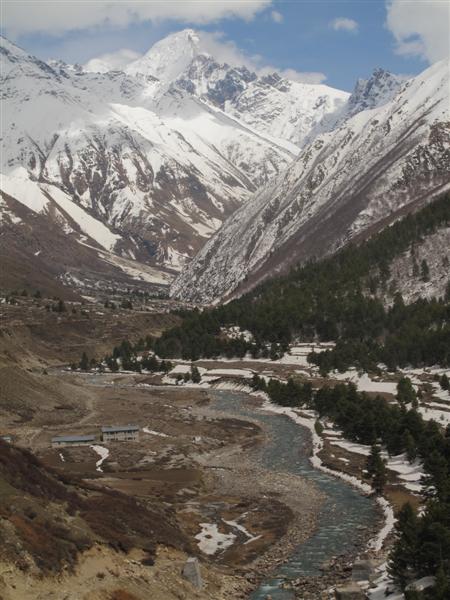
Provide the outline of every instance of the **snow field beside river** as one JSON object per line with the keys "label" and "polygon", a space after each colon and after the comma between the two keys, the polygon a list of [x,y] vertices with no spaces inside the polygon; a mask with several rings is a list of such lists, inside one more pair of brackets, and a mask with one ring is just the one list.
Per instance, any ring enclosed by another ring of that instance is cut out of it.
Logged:
{"label": "snow field beside river", "polygon": [[219,532],[217,524],[211,523],[200,523],[201,530],[195,537],[198,541],[199,549],[205,554],[210,555],[214,555],[220,550],[224,550],[233,544],[237,536],[232,533],[223,533]]}

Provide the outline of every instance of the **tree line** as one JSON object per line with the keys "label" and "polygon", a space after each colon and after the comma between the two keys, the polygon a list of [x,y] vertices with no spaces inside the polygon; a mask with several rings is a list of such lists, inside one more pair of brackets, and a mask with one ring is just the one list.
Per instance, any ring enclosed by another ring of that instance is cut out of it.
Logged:
{"label": "tree line", "polygon": [[[181,325],[165,332],[155,343],[155,350],[159,356],[166,358],[182,357],[189,360],[222,356],[241,357],[248,353],[255,357],[276,357],[284,353],[293,340],[314,341],[338,341],[337,350],[310,357],[325,373],[333,368],[344,370],[352,363],[365,368],[376,368],[377,363],[383,362],[392,369],[409,364],[416,366],[436,364],[450,365],[450,282],[444,299],[420,300],[406,306],[400,294],[396,295],[392,307],[386,308],[381,299],[387,288],[392,260],[408,250],[414,252],[415,245],[438,228],[450,223],[450,195],[448,194],[416,213],[407,216],[357,247],[349,245],[331,257],[293,268],[288,275],[269,280],[242,297],[227,304],[212,309],[176,312],[183,320]],[[224,327],[237,326],[252,333],[253,340],[227,338],[223,333]],[[427,264],[423,264],[417,275],[424,281],[429,271]]]}
{"label": "tree line", "polygon": [[153,351],[154,339],[150,335],[145,338],[141,338],[134,344],[125,338],[119,345],[114,347],[111,353],[99,360],[94,357],[89,358],[86,352],[83,353],[79,362],[71,365],[73,370],[79,369],[85,371],[95,369],[101,372],[107,368],[112,372],[116,372],[120,370],[139,372],[143,371],[168,373],[173,368],[173,364],[167,360],[158,360]]}

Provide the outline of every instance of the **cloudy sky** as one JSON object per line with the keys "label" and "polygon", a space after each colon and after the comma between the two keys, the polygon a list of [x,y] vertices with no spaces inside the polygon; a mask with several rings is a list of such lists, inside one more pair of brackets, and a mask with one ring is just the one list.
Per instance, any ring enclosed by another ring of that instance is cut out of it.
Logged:
{"label": "cloudy sky", "polygon": [[209,45],[216,57],[228,62],[239,62],[261,71],[275,68],[295,79],[310,82],[323,82],[336,87],[351,90],[357,77],[367,77],[375,67],[380,66],[400,74],[416,74],[429,64],[449,55],[449,32],[450,4],[447,0],[140,0],[1,0],[1,25],[3,34],[42,59],[59,58],[71,63],[87,64],[91,66],[108,65],[119,68],[147,51],[154,42],[172,32],[188,27],[196,28],[204,32]]}

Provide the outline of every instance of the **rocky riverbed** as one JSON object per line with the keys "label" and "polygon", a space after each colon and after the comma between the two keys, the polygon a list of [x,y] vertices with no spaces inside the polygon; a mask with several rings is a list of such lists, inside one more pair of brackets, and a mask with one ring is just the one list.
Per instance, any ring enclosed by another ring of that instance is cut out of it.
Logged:
{"label": "rocky riverbed", "polygon": [[381,527],[381,515],[373,500],[363,496],[348,484],[313,468],[308,461],[312,451],[309,432],[281,415],[264,414],[258,399],[246,395],[227,392],[211,392],[212,404],[200,409],[210,415],[244,418],[258,425],[264,432],[263,442],[245,453],[228,449],[222,453],[199,457],[200,461],[222,467],[214,476],[219,487],[233,492],[238,485],[241,493],[264,495],[274,494],[292,510],[293,516],[284,535],[265,552],[250,564],[246,579],[255,588],[249,597],[258,600],[271,596],[275,600],[287,598],[303,598],[320,599],[328,596],[330,588],[349,579],[352,564],[356,558],[366,556],[367,545]]}
{"label": "rocky riverbed", "polygon": [[[317,521],[321,506],[325,498],[323,494],[314,482],[293,473],[272,471],[258,461],[259,446],[265,444],[271,435],[270,430],[255,419],[247,417],[248,421],[258,425],[263,430],[263,438],[257,446],[245,448],[234,446],[196,455],[193,458],[209,471],[214,486],[220,494],[241,496],[252,498],[266,498],[289,508],[286,514],[285,531],[281,537],[251,563],[251,572],[246,577],[254,582],[264,573],[270,572],[278,565],[283,564],[296,547],[310,537],[317,527]],[[231,412],[214,408],[214,404],[195,408],[196,415],[216,418],[230,418]],[[304,449],[308,454],[311,450],[311,444],[307,444]],[[255,404],[255,410],[260,401],[251,399],[248,401]]]}

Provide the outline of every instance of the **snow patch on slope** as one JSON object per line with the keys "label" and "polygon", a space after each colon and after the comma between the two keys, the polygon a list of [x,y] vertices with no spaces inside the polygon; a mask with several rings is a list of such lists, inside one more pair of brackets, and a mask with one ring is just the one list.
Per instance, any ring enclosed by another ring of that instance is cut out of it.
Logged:
{"label": "snow patch on slope", "polygon": [[94,218],[83,209],[72,201],[69,196],[56,187],[52,186],[43,185],[42,189],[46,191],[55,202],[80,228],[84,233],[94,240],[105,249],[110,251],[114,250],[115,245],[121,238],[121,236],[113,233],[100,221]]}
{"label": "snow patch on slope", "polygon": [[20,167],[7,174],[2,173],[0,176],[0,190],[17,200],[35,213],[44,213],[48,209],[49,201],[36,182],[30,180],[28,174],[24,168]]}

